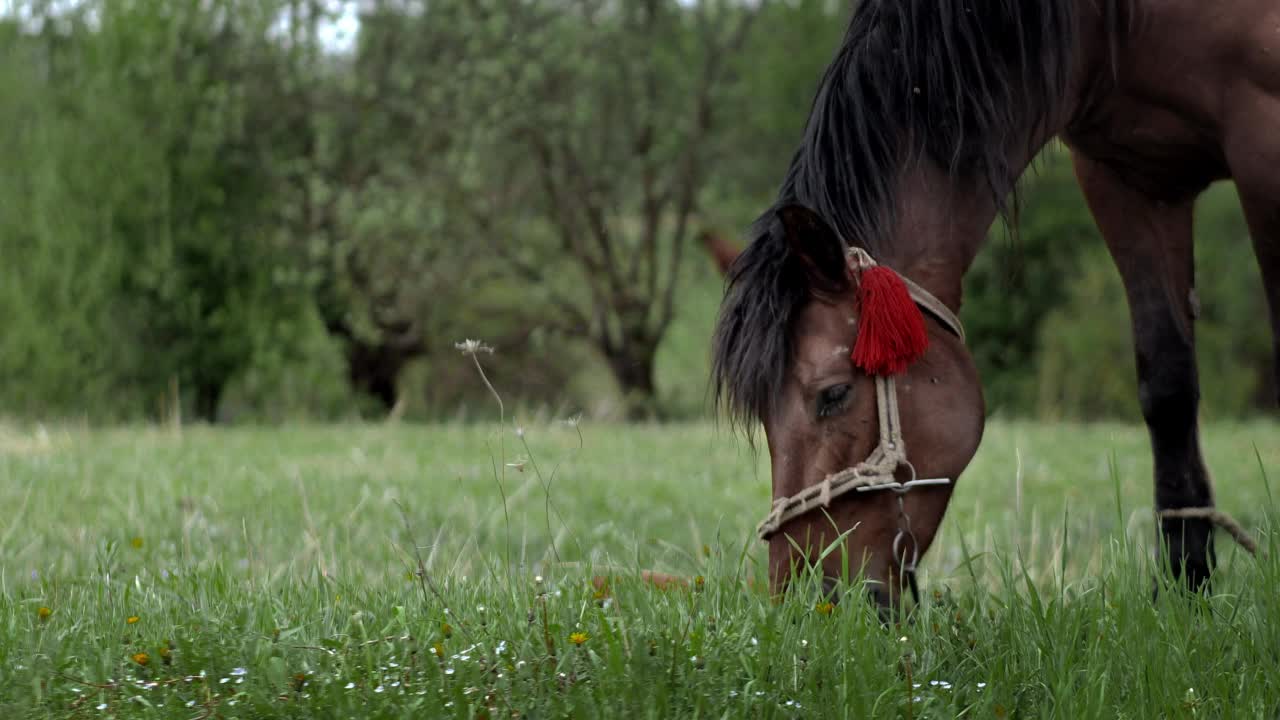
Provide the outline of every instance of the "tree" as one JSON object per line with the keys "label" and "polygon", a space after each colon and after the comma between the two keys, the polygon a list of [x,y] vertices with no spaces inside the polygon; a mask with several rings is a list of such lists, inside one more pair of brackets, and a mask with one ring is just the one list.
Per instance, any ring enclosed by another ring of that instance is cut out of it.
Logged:
{"label": "tree", "polygon": [[327,330],[341,344],[351,384],[390,411],[400,398],[400,376],[408,364],[443,347],[452,352],[451,341],[435,342],[482,280],[494,274],[480,263],[483,249],[469,239],[468,214],[460,208],[486,192],[489,176],[477,169],[478,160],[496,124],[473,116],[485,107],[478,94],[491,89],[477,78],[477,61],[503,50],[507,35],[487,24],[482,6],[463,0],[442,0],[425,5],[385,0],[365,5],[353,58],[331,57],[319,45],[317,28],[328,12],[317,0],[295,0],[290,9],[293,44],[307,60],[299,64],[289,116],[294,136],[304,139],[297,170],[292,175],[293,195],[290,236],[304,262],[317,308]]}
{"label": "tree", "polygon": [[[53,303],[33,303],[10,316],[32,315],[39,326],[70,330],[58,350],[80,361],[66,364],[57,383],[72,393],[58,404],[81,404],[80,386],[102,386],[104,396],[159,397],[176,382],[200,418],[214,420],[224,388],[297,309],[289,292],[276,283],[278,245],[268,216],[278,159],[269,98],[262,98],[263,80],[275,74],[279,59],[268,37],[274,16],[270,3],[227,0],[100,0],[65,9],[39,4],[30,8],[43,45],[39,97],[31,106],[39,119],[12,156],[22,159],[31,182],[14,188],[11,196],[29,210],[27,229],[7,232],[1,241],[23,247],[23,289],[14,302],[46,294],[62,296]],[[20,355],[4,370],[40,377],[41,354]],[[77,288],[84,302],[68,298],[66,288]]]}
{"label": "tree", "polygon": [[519,62],[524,69],[514,96],[520,103],[504,124],[509,142],[499,164],[501,176],[515,179],[496,196],[510,202],[512,193],[531,199],[535,211],[516,237],[497,226],[490,208],[480,207],[474,218],[496,255],[553,308],[546,325],[565,335],[586,339],[603,355],[627,401],[631,418],[656,414],[654,364],[657,349],[672,320],[691,228],[715,162],[725,151],[722,130],[735,109],[736,59],[760,6],[702,2],[687,7],[674,0],[645,0],[622,4],[590,0],[577,3],[509,3],[525,14],[520,24],[541,29],[526,35]]}

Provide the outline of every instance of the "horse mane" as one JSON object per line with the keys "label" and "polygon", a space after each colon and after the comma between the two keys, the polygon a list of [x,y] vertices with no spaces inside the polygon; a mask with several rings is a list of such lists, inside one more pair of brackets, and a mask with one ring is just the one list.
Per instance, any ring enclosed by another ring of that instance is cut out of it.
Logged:
{"label": "horse mane", "polygon": [[[893,240],[896,181],[908,164],[925,158],[954,175],[984,184],[1003,210],[1018,173],[1010,164],[1010,138],[1033,136],[1062,112],[1077,38],[1076,0],[862,0],[856,6],[840,50],[822,77],[801,142],[774,205],[757,220],[747,235],[754,238],[732,267],[713,343],[713,377],[717,407],[726,407],[735,423],[764,418],[782,386],[791,358],[791,321],[810,299],[803,268],[788,249],[784,231],[775,225],[774,211],[786,203],[800,203],[812,209],[844,237],[878,255],[889,249]],[[1110,6],[1123,0],[1102,0]]]}

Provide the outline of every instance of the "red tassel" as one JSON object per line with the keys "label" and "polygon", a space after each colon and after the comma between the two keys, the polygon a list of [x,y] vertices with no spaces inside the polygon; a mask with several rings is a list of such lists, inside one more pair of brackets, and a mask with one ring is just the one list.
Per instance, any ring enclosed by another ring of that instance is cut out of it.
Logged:
{"label": "red tassel", "polygon": [[904,372],[910,364],[921,358],[928,348],[928,338],[923,316],[900,277],[891,269],[880,265],[861,269],[858,289],[860,313],[856,342],[851,356],[855,365],[871,375],[895,375]]}

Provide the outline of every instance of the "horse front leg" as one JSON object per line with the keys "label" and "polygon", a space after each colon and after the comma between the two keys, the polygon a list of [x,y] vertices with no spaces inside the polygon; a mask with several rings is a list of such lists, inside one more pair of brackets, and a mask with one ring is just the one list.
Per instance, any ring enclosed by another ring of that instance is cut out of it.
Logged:
{"label": "horse front leg", "polygon": [[[1198,427],[1199,384],[1195,353],[1194,321],[1196,312],[1192,226],[1194,195],[1176,203],[1161,202],[1132,187],[1106,165],[1073,152],[1076,173],[1088,203],[1122,277],[1130,310],[1136,354],[1140,404],[1149,432],[1154,462],[1155,506],[1160,510],[1213,505],[1211,482],[1201,452]],[[1192,590],[1199,590],[1208,580],[1215,560],[1212,523],[1202,519],[1161,518],[1160,527],[1161,548],[1168,552],[1169,566]]]}

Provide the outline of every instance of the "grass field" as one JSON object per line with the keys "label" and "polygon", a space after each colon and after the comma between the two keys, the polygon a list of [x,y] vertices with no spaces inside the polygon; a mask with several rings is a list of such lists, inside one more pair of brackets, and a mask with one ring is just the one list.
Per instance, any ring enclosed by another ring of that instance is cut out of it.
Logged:
{"label": "grass field", "polygon": [[[712,424],[640,427],[549,424],[499,432],[492,426],[343,426],[230,430],[142,428],[109,431],[0,427],[0,718],[49,717],[825,717],[880,718],[1276,717],[1280,710],[1280,561],[1250,559],[1220,536],[1221,577],[1208,601],[1151,595],[1150,458],[1142,428],[1117,425],[1074,426],[995,422],[959,489],[924,576],[928,605],[909,623],[883,629],[860,603],[820,608],[802,588],[780,603],[743,589],[745,576],[761,577],[762,547],[749,537],[770,496],[766,455]],[[1205,450],[1217,477],[1218,503],[1252,528],[1267,527],[1272,500],[1264,476],[1280,477],[1280,427],[1263,422],[1206,427]],[[634,581],[641,566],[705,578],[692,590],[654,590]],[[608,572],[615,577],[607,594],[591,588],[588,577]]]}

